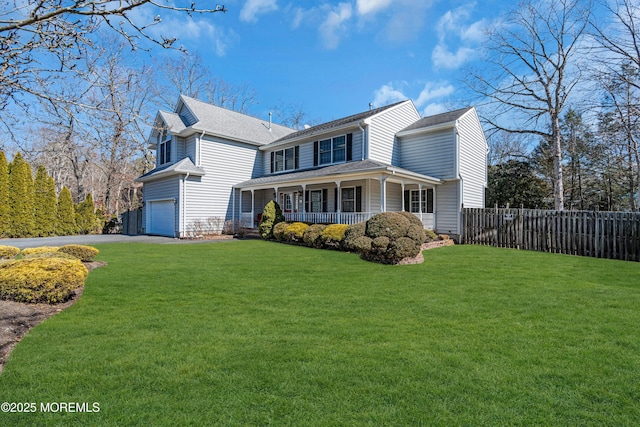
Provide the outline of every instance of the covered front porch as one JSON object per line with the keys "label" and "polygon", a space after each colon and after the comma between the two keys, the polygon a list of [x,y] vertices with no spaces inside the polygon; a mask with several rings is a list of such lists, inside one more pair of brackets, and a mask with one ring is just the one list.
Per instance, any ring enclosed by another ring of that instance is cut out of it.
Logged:
{"label": "covered front porch", "polygon": [[347,165],[332,166],[317,170],[277,175],[254,179],[237,185],[233,195],[239,198],[239,212],[235,216],[242,227],[253,228],[259,223],[264,206],[271,200],[277,201],[280,206],[287,221],[298,221],[312,223],[329,223],[352,224],[368,220],[372,216],[381,212],[407,211],[417,216],[422,222],[425,228],[435,229],[435,196],[440,180],[371,161],[362,161]]}

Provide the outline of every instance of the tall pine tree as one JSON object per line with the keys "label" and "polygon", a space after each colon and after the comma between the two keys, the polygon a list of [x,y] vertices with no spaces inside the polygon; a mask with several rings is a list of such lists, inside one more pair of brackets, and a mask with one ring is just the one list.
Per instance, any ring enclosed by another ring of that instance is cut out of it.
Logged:
{"label": "tall pine tree", "polygon": [[52,177],[48,175],[45,167],[41,165],[37,169],[35,181],[34,185],[35,189],[35,222],[34,235],[39,236],[50,236],[54,235],[56,231],[57,213],[57,201],[55,189],[55,183]]}
{"label": "tall pine tree", "polygon": [[8,166],[4,152],[0,150],[0,236],[7,236],[9,231],[10,212],[9,201],[9,189]]}
{"label": "tall pine tree", "polygon": [[96,219],[95,208],[92,197],[91,193],[88,193],[84,201],[76,205],[76,223],[79,233],[84,234],[92,234],[96,232]]}
{"label": "tall pine tree", "polygon": [[13,161],[9,166],[9,193],[8,197],[9,201],[10,213],[9,230],[8,235],[11,237],[27,237],[33,235],[34,227],[34,186],[32,173],[29,164],[25,161],[20,153],[17,153]]}
{"label": "tall pine tree", "polygon": [[58,198],[57,213],[57,235],[71,235],[77,233],[75,218],[75,211],[71,195],[69,189],[65,186],[61,191]]}

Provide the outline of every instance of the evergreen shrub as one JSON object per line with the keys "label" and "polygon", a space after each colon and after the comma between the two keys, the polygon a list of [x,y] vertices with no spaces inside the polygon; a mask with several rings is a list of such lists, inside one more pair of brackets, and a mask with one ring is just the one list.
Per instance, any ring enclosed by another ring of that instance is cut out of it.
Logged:
{"label": "evergreen shrub", "polygon": [[406,235],[417,242],[420,242],[420,244],[424,243],[427,241],[427,237],[424,229],[422,224],[418,225],[414,224],[411,224],[406,234]]}
{"label": "evergreen shrub", "polygon": [[58,251],[64,253],[71,255],[75,257],[84,262],[89,262],[94,260],[94,259],[99,253],[98,249],[94,248],[90,246],[82,245],[71,244],[60,247]]}
{"label": "evergreen shrub", "polygon": [[416,225],[422,228],[424,228],[424,227],[420,219],[415,215],[409,212],[405,211],[400,211],[402,212],[397,212],[398,214],[403,216],[403,217],[407,218],[412,225]]}
{"label": "evergreen shrub", "polygon": [[304,233],[309,227],[309,225],[305,223],[299,222],[294,222],[286,227],[284,234],[284,240],[292,242],[302,242]]}
{"label": "evergreen shrub", "polygon": [[72,297],[76,289],[82,287],[88,272],[85,266],[78,260],[72,260],[57,258],[35,258],[31,259],[15,260],[0,264],[0,299],[22,302],[36,303],[43,302],[52,304],[66,301]]}
{"label": "evergreen shrub", "polygon": [[321,247],[321,242],[319,238],[322,232],[328,225],[322,224],[311,224],[305,231],[303,237],[303,241],[306,246],[313,247]]}
{"label": "evergreen shrub", "polygon": [[344,235],[343,246],[346,250],[353,251],[357,251],[356,240],[360,237],[365,236],[366,226],[366,222],[361,222],[355,224],[349,225],[345,231]]}
{"label": "evergreen shrub", "polygon": [[328,248],[340,249],[342,245],[348,225],[344,224],[330,224],[321,232],[320,239],[323,245]]}
{"label": "evergreen shrub", "polygon": [[273,228],[276,224],[284,221],[285,220],[280,207],[277,202],[272,200],[266,204],[263,211],[261,220],[259,226],[259,232],[261,236],[265,239],[273,239]]}
{"label": "evergreen shrub", "polygon": [[55,246],[41,246],[43,247],[27,248],[26,248],[21,251],[21,255],[26,258],[36,256],[40,254],[57,252],[60,248]]}
{"label": "evergreen shrub", "polygon": [[405,236],[411,224],[407,218],[400,214],[393,212],[384,212],[375,215],[366,222],[366,236],[373,238],[384,236],[394,239]]}
{"label": "evergreen shrub", "polygon": [[20,252],[20,249],[16,247],[10,246],[0,245],[0,260],[3,259],[12,259],[16,257]]}
{"label": "evergreen shrub", "polygon": [[286,222],[280,222],[276,224],[275,224],[272,231],[273,236],[277,241],[281,241],[285,240],[285,232],[287,228],[290,224]]}
{"label": "evergreen shrub", "polygon": [[425,242],[428,242],[426,243],[433,241],[438,240],[438,235],[432,230],[425,230],[426,238]]}

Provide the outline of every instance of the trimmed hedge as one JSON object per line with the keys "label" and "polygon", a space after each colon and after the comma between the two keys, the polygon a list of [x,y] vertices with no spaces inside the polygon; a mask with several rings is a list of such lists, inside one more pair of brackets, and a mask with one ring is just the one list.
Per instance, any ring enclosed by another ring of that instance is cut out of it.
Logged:
{"label": "trimmed hedge", "polygon": [[272,233],[273,237],[277,240],[279,241],[283,241],[285,237],[284,236],[286,229],[289,225],[289,223],[285,222],[279,222],[273,226]]}
{"label": "trimmed hedge", "polygon": [[342,245],[348,225],[344,224],[331,224],[326,227],[321,233],[319,238],[323,246],[328,247],[326,248],[340,249]]}
{"label": "trimmed hedge", "polygon": [[308,224],[300,222],[294,222],[286,227],[284,234],[284,239],[290,242],[303,242],[303,236],[305,231],[309,228]]}
{"label": "trimmed hedge", "polygon": [[303,237],[303,241],[307,246],[320,248],[322,246],[322,242],[319,238],[322,232],[328,226],[324,224],[311,224],[305,231]]}
{"label": "trimmed hedge", "polygon": [[20,249],[16,247],[10,246],[0,245],[0,260],[5,259],[12,259],[16,257],[20,252]]}
{"label": "trimmed hedge", "polygon": [[73,256],[84,262],[88,262],[93,261],[96,256],[98,255],[99,251],[95,248],[89,246],[83,245],[77,245],[73,244],[63,246],[58,249],[59,252],[65,253]]}
{"label": "trimmed hedge", "polygon": [[409,220],[404,216],[398,213],[392,212],[384,212],[375,215],[366,222],[366,234],[368,237],[375,238],[381,236],[386,236],[393,240],[394,239],[405,236],[411,224]]}
{"label": "trimmed hedge", "polygon": [[52,304],[66,301],[74,295],[75,290],[83,286],[88,271],[81,261],[58,258],[35,258],[31,259],[15,260],[0,264],[0,299],[6,299],[21,302],[36,303],[43,302]]}
{"label": "trimmed hedge", "polygon": [[61,247],[53,246],[41,246],[43,247],[27,248],[26,248],[21,251],[21,255],[26,258],[35,257],[40,254],[47,253],[52,253],[57,252],[60,248]]}
{"label": "trimmed hedge", "polygon": [[[349,225],[345,231],[343,243],[343,247],[347,250],[352,251],[359,251],[359,246],[357,240],[361,237],[365,236],[366,228],[366,222],[362,222],[350,225]],[[370,241],[369,246],[370,248]]]}

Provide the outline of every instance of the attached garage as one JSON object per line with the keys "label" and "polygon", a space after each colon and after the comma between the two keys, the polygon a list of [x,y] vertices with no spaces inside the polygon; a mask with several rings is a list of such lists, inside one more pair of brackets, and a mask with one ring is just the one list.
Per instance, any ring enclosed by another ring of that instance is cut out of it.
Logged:
{"label": "attached garage", "polygon": [[147,233],[150,234],[175,237],[175,217],[176,205],[173,199],[168,200],[152,201],[148,202],[148,216]]}

